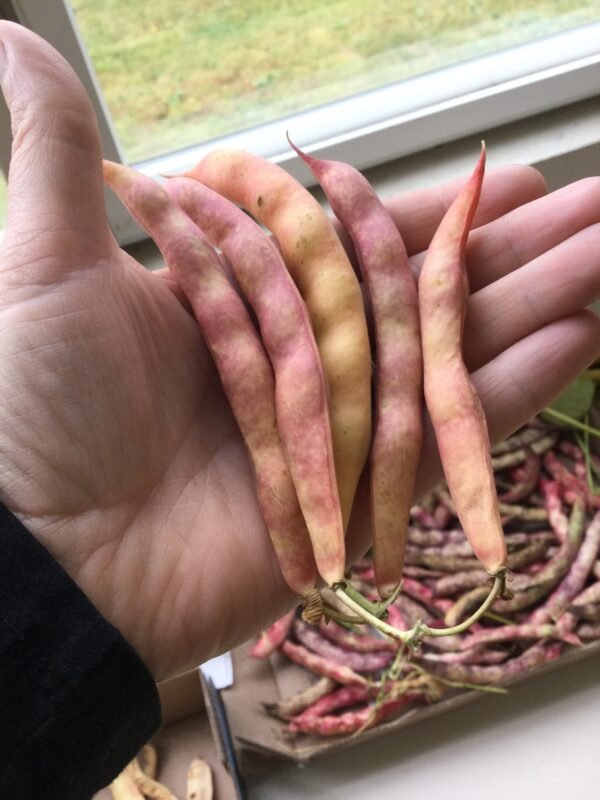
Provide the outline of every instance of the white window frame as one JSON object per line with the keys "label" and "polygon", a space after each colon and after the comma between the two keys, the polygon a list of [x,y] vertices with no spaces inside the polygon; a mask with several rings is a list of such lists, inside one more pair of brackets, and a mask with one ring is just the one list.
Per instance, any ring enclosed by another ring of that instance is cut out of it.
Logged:
{"label": "white window frame", "polygon": [[[311,185],[311,177],[285,142],[284,133],[288,129],[296,142],[308,151],[324,157],[348,161],[361,170],[383,164],[471,135],[530,118],[553,109],[561,109],[591,98],[600,111],[600,22],[384,87],[212,141],[134,164],[141,171],[159,181],[161,174],[181,172],[189,168],[209,150],[218,146],[242,147],[279,163],[306,185]],[[0,0],[0,10],[7,9],[17,20],[42,36],[66,57],[78,73],[94,105],[97,114],[105,157],[122,162],[124,157],[88,55],[67,0]],[[111,195],[107,195],[110,224],[123,245],[141,239],[141,232]],[[600,127],[582,142],[580,131],[575,134],[576,143],[562,140],[529,159],[531,163],[600,142]],[[0,151],[2,168],[8,165],[6,149]],[[6,124],[6,111],[0,128]]]}

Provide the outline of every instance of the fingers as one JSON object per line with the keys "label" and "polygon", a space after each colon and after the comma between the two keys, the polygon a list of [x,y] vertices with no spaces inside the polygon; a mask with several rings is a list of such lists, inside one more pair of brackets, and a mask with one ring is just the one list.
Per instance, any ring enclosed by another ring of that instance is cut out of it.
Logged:
{"label": "fingers", "polygon": [[524,266],[511,272],[470,296],[465,329],[465,358],[470,370],[480,367],[517,342],[554,321],[588,306],[600,297],[600,222],[577,233]]}
{"label": "fingers", "polygon": [[[400,231],[409,254],[417,254],[426,250],[441,220],[452,201],[464,184],[467,175],[433,188],[413,191],[391,199],[385,203]],[[509,212],[518,207],[544,195],[547,191],[544,179],[538,171],[528,166],[512,165],[490,171],[485,177],[478,209],[474,222],[474,227],[485,224]]]}
{"label": "fingers", "polygon": [[13,149],[9,177],[8,220],[5,246],[26,240],[45,256],[52,255],[57,248],[68,249],[72,258],[93,258],[109,250],[112,241],[105,214],[101,166],[101,148],[93,110],[82,86],[72,69],[52,47],[38,36],[17,24],[0,21],[0,83],[10,111],[13,134]]}
{"label": "fingers", "polygon": [[[592,312],[584,310],[553,322],[509,347],[471,375],[486,413],[490,438],[493,444],[505,438],[538,413],[589,365],[600,355],[600,318]],[[365,471],[357,493],[347,537],[349,564],[364,552],[371,539],[368,469]],[[429,418],[425,415],[423,449],[416,482],[415,500],[424,495],[443,478],[443,474],[433,430]]]}
{"label": "fingers", "polygon": [[[493,443],[505,438],[540,411],[600,355],[600,318],[591,311],[583,310],[549,324],[517,342],[472,374],[472,378],[479,393],[487,418],[490,438]],[[422,494],[431,488],[442,475],[432,425],[426,424],[422,459],[417,480],[417,495]]]}
{"label": "fingers", "polygon": [[488,420],[490,438],[494,442],[504,438],[550,403],[557,395],[600,355],[600,317],[591,311],[584,310],[553,322],[519,341],[474,373],[473,378],[482,399]]}
{"label": "fingers", "polygon": [[476,291],[520,267],[563,242],[589,226],[600,223],[600,178],[584,179],[520,206],[509,213],[475,230],[470,234],[467,252],[471,292]]}

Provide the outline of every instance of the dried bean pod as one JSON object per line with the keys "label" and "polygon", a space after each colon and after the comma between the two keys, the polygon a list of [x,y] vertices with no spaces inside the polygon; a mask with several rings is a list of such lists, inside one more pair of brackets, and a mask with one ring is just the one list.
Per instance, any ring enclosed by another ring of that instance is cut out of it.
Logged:
{"label": "dried bean pod", "polygon": [[335,711],[364,703],[369,700],[373,693],[367,687],[359,686],[344,686],[334,690],[316,701],[302,712],[291,720],[294,729],[301,721],[306,718],[322,717],[330,714]]}
{"label": "dried bean pod", "polygon": [[569,524],[567,515],[563,513],[559,482],[554,481],[544,481],[541,486],[549,521],[551,526],[560,542],[566,541],[568,534],[568,530]]}
{"label": "dried bean pod", "polygon": [[381,703],[367,706],[359,711],[349,712],[339,715],[320,717],[305,717],[295,725],[293,720],[290,724],[289,731],[298,732],[323,736],[329,736],[354,733],[374,726],[405,708],[412,703],[424,700],[426,695],[421,692],[410,692],[403,696],[382,701]]}
{"label": "dried bean pod", "polygon": [[433,662],[428,662],[428,671],[448,680],[463,683],[498,685],[543,664],[556,659],[561,655],[563,645],[559,643],[552,644],[536,643],[519,655],[512,658],[500,665],[446,664]]}
{"label": "dried bean pod", "polygon": [[435,518],[432,512],[418,505],[413,505],[410,509],[409,516],[411,520],[418,523],[422,527],[428,529],[438,529],[439,527]]}
{"label": "dried bean pod", "polygon": [[424,530],[411,526],[408,531],[408,536],[407,540],[409,544],[425,547],[433,547],[453,543],[467,542],[464,532],[460,529],[452,530],[446,530],[432,529]]}
{"label": "dried bean pod", "polygon": [[212,771],[210,766],[205,759],[198,758],[194,758],[189,765],[187,773],[187,779],[186,800],[213,800],[214,793]]}
{"label": "dried bean pod", "polygon": [[423,354],[425,398],[434,429],[447,483],[463,528],[477,556],[493,575],[504,567],[507,557],[491,462],[489,436],[484,412],[462,358],[462,340],[469,288],[465,264],[466,241],[479,198],[485,167],[485,147],[473,173],[446,213],[431,242],[420,274],[418,287]]}
{"label": "dried bean pod", "polygon": [[147,743],[141,749],[138,760],[145,774],[154,779],[156,777],[157,769],[157,754],[156,749],[152,744]]}
{"label": "dried bean pod", "polygon": [[566,575],[542,607],[535,610],[531,618],[532,623],[545,621],[550,619],[557,620],[567,608],[571,602],[582,590],[599,553],[600,547],[600,512],[598,512],[588,526],[582,543]]}
{"label": "dried bean pod", "polygon": [[419,653],[411,657],[416,661],[426,667],[429,661],[444,663],[476,664],[481,665],[497,664],[505,662],[509,658],[510,654],[507,650],[498,650],[486,649],[482,647],[474,647],[467,650],[455,652],[433,653],[429,652],[425,653]]}
{"label": "dried bean pod", "polygon": [[320,628],[322,634],[336,644],[345,649],[352,650],[361,653],[369,653],[385,651],[395,652],[398,648],[398,642],[365,634],[354,633],[341,627],[332,621],[322,621]]}
{"label": "dried bean pod", "polygon": [[293,609],[262,632],[260,636],[253,646],[250,651],[250,656],[263,659],[268,657],[279,648],[287,636],[292,626],[296,612],[297,610]]}
{"label": "dried bean pod", "polygon": [[573,600],[571,608],[576,608],[576,607],[588,604],[596,604],[600,603],[600,582],[598,581],[583,589]]}
{"label": "dried bean pod", "polygon": [[165,185],[168,193],[202,230],[214,246],[218,247],[229,261],[236,280],[254,312],[275,374],[275,397],[278,426],[304,518],[307,524],[320,574],[328,582],[337,574],[339,561],[344,559],[343,528],[337,487],[325,376],[306,307],[274,241],[243,211],[225,198],[194,180],[182,177],[169,179]]}
{"label": "dried bean pod", "polygon": [[137,760],[135,759],[129,763],[126,769],[143,795],[154,800],[177,800],[167,787],[147,775],[141,768]]}
{"label": "dried bean pod", "polygon": [[390,651],[368,652],[356,652],[340,647],[324,637],[317,629],[298,619],[294,623],[294,633],[301,644],[321,656],[335,662],[346,665],[351,669],[357,672],[378,672],[388,667],[394,657]]}
{"label": "dried bean pod", "polygon": [[112,794],[113,800],[144,800],[144,796],[141,792],[134,780],[126,769],[114,778],[109,787]]}
{"label": "dried bean pod", "polygon": [[524,427],[518,432],[493,446],[491,452],[493,457],[499,456],[519,450],[532,445],[532,443],[543,438],[547,435],[545,430],[541,428]]}
{"label": "dried bean pod", "polygon": [[[371,352],[361,289],[354,270],[330,220],[318,201],[297,181],[282,168],[260,157],[238,150],[214,150],[201,160],[188,175],[245,208],[274,234],[280,247],[285,263],[307,305],[329,388],[329,404],[335,463],[344,528],[348,522],[358,481],[367,459],[371,438]],[[345,565],[340,563],[339,574],[326,578],[330,582],[343,579]]]}
{"label": "dried bean pod", "polygon": [[489,580],[489,576],[485,570],[471,570],[455,573],[441,577],[432,584],[432,590],[436,597],[449,597],[459,593],[464,592],[483,585]]}
{"label": "dried bean pod", "polygon": [[567,540],[563,543],[555,556],[549,560],[545,567],[534,575],[526,575],[522,574],[515,577],[510,587],[516,594],[511,600],[496,600],[493,607],[494,611],[501,613],[510,613],[531,606],[550,593],[568,570],[576,556],[583,539],[585,524],[585,509],[581,501],[574,505],[569,522],[569,528]]}
{"label": "dried bean pod", "polygon": [[449,627],[455,626],[464,618],[468,617],[471,611],[478,607],[489,593],[489,585],[475,587],[463,595],[447,610],[444,619],[445,624]]}
{"label": "dried bean pod", "polygon": [[548,515],[545,508],[535,508],[527,506],[503,503],[499,503],[499,510],[502,515],[512,520],[516,519],[521,520],[543,522],[548,522]]}
{"label": "dried bean pod", "polygon": [[432,569],[448,572],[457,572],[469,570],[481,570],[481,562],[474,558],[448,558],[430,553],[428,555],[420,550],[414,549],[406,553],[406,563],[410,565],[419,565],[426,566]]}
{"label": "dried bean pod", "polygon": [[585,620],[589,622],[600,622],[600,604],[596,603],[586,603],[569,607],[569,612],[578,619]]}
{"label": "dried bean pod", "polygon": [[292,661],[317,675],[327,677],[343,685],[355,684],[360,685],[367,685],[367,680],[363,677],[348,667],[343,666],[336,662],[318,655],[310,651],[301,645],[295,644],[289,640],[285,640],[282,645],[281,649]]}
{"label": "dried bean pod", "polygon": [[290,697],[275,703],[265,703],[264,706],[269,713],[281,719],[288,720],[296,716],[322,697],[329,694],[337,685],[335,681],[327,677],[323,677],[307,688]]}
{"label": "dried bean pod", "polygon": [[522,623],[524,624],[506,625],[492,629],[482,629],[465,637],[461,643],[461,650],[469,650],[478,646],[509,641],[554,639],[563,640],[570,644],[578,644],[577,640],[570,634],[561,630],[553,624],[544,624]]}
{"label": "dried bean pod", "polygon": [[529,497],[536,487],[540,472],[541,464],[541,459],[531,448],[527,448],[526,453],[526,459],[523,465],[519,483],[506,492],[502,493],[498,498],[501,503],[517,503],[522,501]]}
{"label": "dried bean pod", "polygon": [[577,629],[577,633],[582,640],[590,641],[600,639],[600,624],[593,624],[585,623],[580,625]]}
{"label": "dried bean pod", "polygon": [[223,272],[215,252],[197,227],[156,182],[123,165],[104,162],[105,181],[153,238],[190,301],[205,340],[218,369],[223,387],[254,464],[259,505],[286,581],[294,591],[302,595],[314,585],[315,571],[311,541],[299,506],[295,489],[277,427],[274,380],[271,366],[243,302]]}
{"label": "dried bean pod", "polygon": [[287,138],[290,144],[307,165],[324,190],[333,212],[351,237],[371,304],[376,343],[375,424],[371,449],[371,495],[374,569],[379,593],[386,597],[401,580],[409,512],[413,498],[415,478],[422,445],[422,358],[417,290],[401,235],[390,214],[364,176],[350,165],[336,161],[325,161],[305,154]]}
{"label": "dried bean pod", "polygon": [[[495,472],[518,466],[524,463],[527,457],[527,451],[524,447],[517,450],[506,453],[492,458],[492,466]],[[556,443],[558,439],[558,434],[554,433],[546,433],[545,436],[531,443],[528,447],[538,455],[542,455],[553,447]]]}

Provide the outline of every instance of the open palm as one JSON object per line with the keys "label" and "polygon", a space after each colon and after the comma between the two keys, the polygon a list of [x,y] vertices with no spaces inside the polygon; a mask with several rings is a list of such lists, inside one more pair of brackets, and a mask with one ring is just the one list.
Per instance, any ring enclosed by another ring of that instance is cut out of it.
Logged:
{"label": "open palm", "polygon": [[[20,27],[2,21],[0,39],[5,44],[1,83],[12,113],[14,143],[9,184],[9,218],[0,258],[0,497],[62,565],[99,609],[133,644],[158,679],[176,673],[251,635],[290,603],[258,511],[249,461],[198,329],[168,276],[148,272],[117,247],[107,225],[103,201],[100,149],[93,114],[77,78],[51,47]],[[589,181],[545,198],[542,179],[531,169],[514,167],[491,173],[486,182],[476,229],[470,239],[469,261],[474,291],[469,312],[467,352],[495,439],[508,433],[537,411],[599,353],[600,327],[594,314],[581,310],[600,293],[600,250],[598,185]],[[390,202],[417,268],[443,210],[458,188],[458,183]],[[432,435],[427,437],[418,486],[423,490],[440,474]],[[368,542],[368,504],[358,500],[351,531],[356,552]],[[579,265],[576,275],[569,268],[569,259]]]}

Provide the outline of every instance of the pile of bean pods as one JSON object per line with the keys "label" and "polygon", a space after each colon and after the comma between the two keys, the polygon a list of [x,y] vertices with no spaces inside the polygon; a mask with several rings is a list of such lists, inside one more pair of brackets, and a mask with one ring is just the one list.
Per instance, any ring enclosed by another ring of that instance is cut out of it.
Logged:
{"label": "pile of bean pods", "polygon": [[[600,475],[600,457],[581,449],[574,434],[536,419],[492,450],[492,460],[508,554],[510,597],[497,598],[489,611],[465,633],[444,638],[424,637],[415,650],[376,632],[323,620],[319,626],[309,626],[293,611],[263,633],[252,651],[255,657],[265,657],[276,650],[318,677],[309,689],[269,708],[273,714],[288,721],[288,731],[326,736],[360,731],[419,703],[436,702],[453,686],[493,688],[558,657],[566,651],[600,639],[600,498],[589,475]],[[411,508],[402,590],[387,610],[390,622],[403,630],[424,622],[430,627],[455,625],[489,590],[489,576],[476,559],[455,514],[455,510],[445,486],[440,486],[418,505]],[[352,568],[354,582],[368,598],[376,595],[372,560],[367,556]]]}

